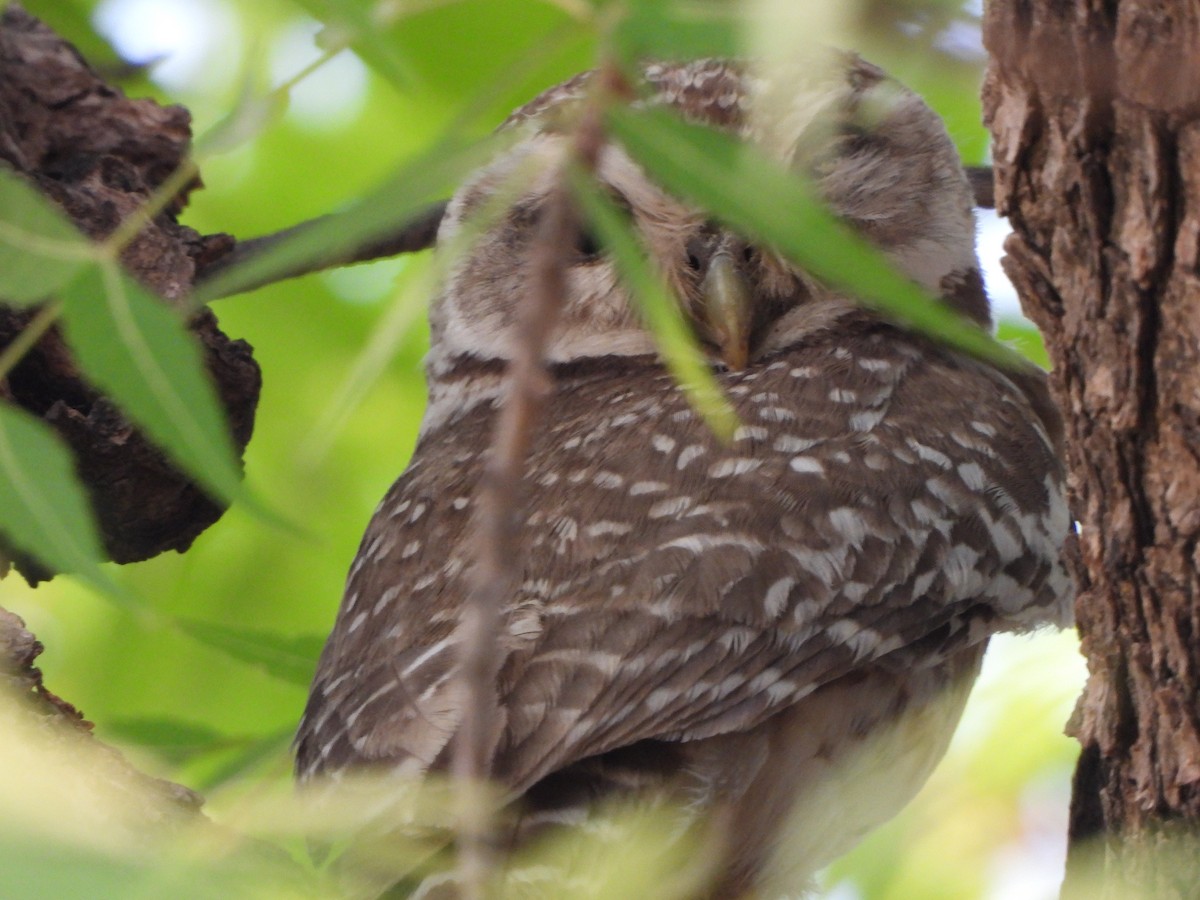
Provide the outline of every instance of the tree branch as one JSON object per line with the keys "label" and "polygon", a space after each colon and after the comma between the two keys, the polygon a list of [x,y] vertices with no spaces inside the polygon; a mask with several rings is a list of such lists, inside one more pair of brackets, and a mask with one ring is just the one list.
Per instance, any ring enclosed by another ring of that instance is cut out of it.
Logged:
{"label": "tree branch", "polygon": [[[283,273],[248,284],[240,283],[237,289],[239,293],[280,281],[346,265],[371,261],[428,249],[434,245],[438,226],[445,210],[446,202],[432,206],[394,233],[361,246],[339,253],[313,256]],[[200,287],[231,268],[252,259],[257,259],[298,236],[304,234],[327,220],[329,216],[321,216],[271,234],[234,243],[228,251],[207,261],[198,269],[196,284]]]}

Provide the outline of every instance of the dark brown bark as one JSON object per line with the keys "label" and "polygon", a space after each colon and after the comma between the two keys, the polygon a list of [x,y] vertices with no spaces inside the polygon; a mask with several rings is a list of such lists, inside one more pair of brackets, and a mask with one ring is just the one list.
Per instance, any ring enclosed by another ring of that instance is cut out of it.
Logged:
{"label": "dark brown bark", "polygon": [[1071,810],[1071,842],[1065,896],[1196,898],[1200,891],[1200,389],[1200,7],[1192,0],[992,0],[985,20],[984,37],[992,58],[984,91],[985,116],[993,134],[997,208],[1014,226],[1005,263],[1028,313],[1043,332],[1053,365],[1052,386],[1065,414],[1072,504],[1080,526],[1077,616],[1090,676],[1071,727],[1082,745]]}
{"label": "dark brown bark", "polygon": [[[21,174],[59,204],[83,232],[98,239],[109,235],[124,218],[135,212],[184,161],[190,144],[190,115],[180,107],[163,107],[150,100],[132,100],[103,82],[70,46],[13,3],[0,15],[0,163]],[[79,474],[90,493],[110,558],[121,563],[141,560],[170,549],[182,551],[224,511],[178,470],[82,378],[57,330],[52,330],[10,375],[4,396],[49,423],[74,450]],[[183,304],[198,269],[233,246],[227,235],[202,236],[176,222],[174,215],[186,200],[186,190],[131,241],[121,259],[130,272],[167,302]],[[189,324],[205,351],[208,368],[225,407],[238,450],[249,441],[262,378],[248,344],[224,336],[211,312],[203,309]],[[0,347],[8,343],[25,327],[33,313],[0,306]],[[37,564],[17,559],[19,568],[32,580],[48,576]]]}

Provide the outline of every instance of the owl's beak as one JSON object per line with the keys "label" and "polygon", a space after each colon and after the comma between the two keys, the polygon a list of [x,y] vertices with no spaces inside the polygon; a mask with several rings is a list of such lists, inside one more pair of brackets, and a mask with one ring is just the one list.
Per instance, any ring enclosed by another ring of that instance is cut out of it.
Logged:
{"label": "owl's beak", "polygon": [[701,284],[702,315],[705,327],[712,341],[717,345],[720,356],[730,370],[742,370],[748,365],[752,310],[752,297],[750,285],[732,249],[723,245],[711,257]]}

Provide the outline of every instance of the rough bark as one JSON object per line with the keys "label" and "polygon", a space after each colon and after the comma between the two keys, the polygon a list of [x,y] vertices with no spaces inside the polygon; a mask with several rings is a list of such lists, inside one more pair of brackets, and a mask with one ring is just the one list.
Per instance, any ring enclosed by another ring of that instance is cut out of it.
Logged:
{"label": "rough bark", "polygon": [[993,135],[997,209],[1014,225],[1005,266],[1029,315],[1042,330],[1053,365],[1052,387],[1066,417],[1072,504],[1080,529],[1077,617],[1090,675],[1071,727],[1082,746],[1072,801],[1066,896],[1195,898],[1200,892],[1200,393],[1200,9],[1194,0],[992,0],[985,17],[984,36],[991,58],[984,91],[985,117]]}
{"label": "rough bark", "polygon": [[[13,3],[0,16],[0,163],[21,174],[58,203],[85,234],[102,239],[143,204],[185,158],[190,142],[190,115],[180,106],[163,107],[148,99],[132,100],[103,82],[72,47]],[[140,561],[169,549],[184,551],[224,510],[179,471],[83,379],[58,331],[52,330],[12,372],[3,395],[51,425],[74,451],[79,475],[90,493],[110,558],[118,562]],[[174,221],[186,200],[186,192],[132,240],[121,258],[130,273],[170,304],[184,301],[199,269],[234,246],[226,235],[202,236]],[[250,438],[262,378],[247,343],[225,337],[211,312],[203,309],[190,320],[190,328],[205,349],[208,368],[226,410],[235,443],[240,451]],[[24,328],[33,313],[0,306],[0,348]],[[21,571],[33,581],[49,576],[38,565],[18,558]]]}
{"label": "rough bark", "polygon": [[[58,797],[44,797],[48,809],[70,808],[74,813],[87,815],[99,827],[120,829],[139,843],[158,843],[168,832],[203,821],[200,796],[184,786],[146,775],[130,765],[120,753],[92,737],[91,724],[70,704],[50,692],[43,683],[41,672],[33,664],[43,648],[19,617],[0,609],[0,724],[36,739],[38,754],[65,757],[87,764],[75,784],[56,782],[52,788]],[[19,783],[24,773],[5,770],[2,774],[13,783]],[[102,786],[103,803],[96,803],[98,786]],[[13,760],[0,755],[6,765]]]}

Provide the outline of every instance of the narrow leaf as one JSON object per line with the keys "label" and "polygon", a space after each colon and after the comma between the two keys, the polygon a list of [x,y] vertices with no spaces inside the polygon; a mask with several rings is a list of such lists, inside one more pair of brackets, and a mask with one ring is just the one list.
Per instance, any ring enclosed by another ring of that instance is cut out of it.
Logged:
{"label": "narrow leaf", "polygon": [[25,304],[45,299],[69,282],[94,255],[93,247],[54,204],[13,173],[0,169],[0,296],[8,303]]}
{"label": "narrow leaf", "polygon": [[350,250],[366,246],[415,218],[435,202],[443,200],[454,192],[468,173],[484,163],[516,138],[514,132],[467,144],[446,141],[424,156],[404,166],[385,182],[346,209],[328,216],[282,241],[268,252],[218,274],[199,289],[193,299],[198,305],[273,281],[296,269],[298,263],[317,258],[341,258]]}
{"label": "narrow leaf", "polygon": [[209,726],[169,717],[132,717],[108,722],[104,728],[107,733],[121,741],[146,747],[165,759],[177,764],[197,755],[244,744],[247,739],[227,735]]}
{"label": "narrow leaf", "polygon": [[193,620],[180,619],[177,626],[194,639],[235,659],[253,666],[280,680],[305,688],[309,687],[324,640],[316,635],[287,636],[258,630],[237,628]]}
{"label": "narrow leaf", "polygon": [[892,267],[883,254],[827,210],[811,186],[754,147],[712,129],[686,123],[664,110],[612,109],[608,127],[627,149],[666,189],[709,210],[725,224],[752,239],[767,244],[816,277],[841,288],[905,326],[971,354],[1003,364],[1015,365],[1020,357],[971,322],[928,296],[924,290]]}
{"label": "narrow leaf", "polygon": [[665,361],[693,405],[721,440],[729,440],[738,424],[737,416],[721,389],[705,357],[663,279],[650,262],[648,253],[635,236],[632,223],[588,177],[579,171],[573,171],[571,184],[577,201],[603,243],[609,250],[648,328],[655,337]]}
{"label": "narrow leaf", "polygon": [[1040,332],[1026,321],[1018,317],[998,319],[996,335],[997,339],[1011,347],[1041,368],[1047,370],[1051,368],[1049,358]]}
{"label": "narrow leaf", "polygon": [[745,54],[745,37],[742,26],[746,16],[746,10],[722,0],[643,0],[628,5],[628,13],[620,21],[613,33],[613,45],[620,58],[635,65],[649,58],[679,60],[707,57],[737,57]]}
{"label": "narrow leaf", "polygon": [[100,537],[93,520],[85,491],[76,477],[70,453],[49,428],[31,416],[6,404],[0,404],[0,530],[13,546],[33,557],[53,571],[76,574],[106,593],[123,598],[124,594],[98,566],[103,557]]}
{"label": "narrow leaf", "polygon": [[88,269],[63,292],[65,331],[76,358],[90,380],[112,398],[164,451],[202,485],[227,502],[244,495],[240,471],[219,402],[202,363],[200,349],[177,312],[158,301],[109,262]]}

